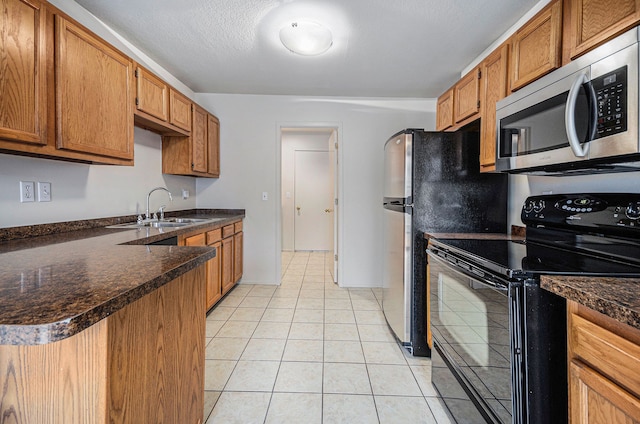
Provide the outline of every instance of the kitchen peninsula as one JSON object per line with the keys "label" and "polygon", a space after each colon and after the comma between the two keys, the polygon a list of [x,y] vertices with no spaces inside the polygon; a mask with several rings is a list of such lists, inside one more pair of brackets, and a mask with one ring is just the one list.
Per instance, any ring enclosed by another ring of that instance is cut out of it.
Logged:
{"label": "kitchen peninsula", "polygon": [[[209,247],[144,245],[197,229],[221,226],[242,218],[244,213],[226,215],[188,227],[178,228],[110,229],[103,226],[37,237],[0,242],[0,406],[0,415],[13,423],[93,423],[108,422],[201,423],[203,406],[205,321],[205,279],[207,262],[216,257],[216,250]],[[34,226],[34,231],[47,232],[46,226]]]}

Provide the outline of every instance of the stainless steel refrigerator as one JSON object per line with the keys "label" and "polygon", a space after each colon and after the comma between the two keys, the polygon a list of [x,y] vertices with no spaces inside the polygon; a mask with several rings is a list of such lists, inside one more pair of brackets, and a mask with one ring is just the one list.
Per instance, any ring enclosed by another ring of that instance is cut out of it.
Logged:
{"label": "stainless steel refrigerator", "polygon": [[384,186],[383,199],[384,225],[383,296],[382,305],[386,320],[398,340],[415,356],[430,356],[430,351],[427,341],[428,318],[427,311],[426,266],[427,266],[425,233],[457,233],[506,232],[508,183],[507,174],[479,173],[479,135],[477,131],[468,131],[451,133],[431,132],[415,129],[406,129],[392,136],[384,145]]}

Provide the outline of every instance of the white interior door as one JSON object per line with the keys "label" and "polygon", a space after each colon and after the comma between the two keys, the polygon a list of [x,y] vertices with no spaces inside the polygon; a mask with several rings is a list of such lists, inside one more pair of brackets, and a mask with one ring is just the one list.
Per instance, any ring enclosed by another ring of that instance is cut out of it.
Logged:
{"label": "white interior door", "polygon": [[295,184],[294,191],[295,209],[294,240],[295,250],[318,250],[333,251],[333,244],[334,194],[334,185],[332,171],[332,159],[329,151],[313,151],[295,150]]}

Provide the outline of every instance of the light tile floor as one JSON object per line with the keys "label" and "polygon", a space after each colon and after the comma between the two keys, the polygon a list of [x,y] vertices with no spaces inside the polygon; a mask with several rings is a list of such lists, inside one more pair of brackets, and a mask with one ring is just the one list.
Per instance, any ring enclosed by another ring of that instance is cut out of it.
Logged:
{"label": "light tile floor", "polygon": [[206,423],[280,423],[350,423],[451,423],[430,381],[431,359],[412,357],[396,343],[386,324],[380,307],[381,289],[345,289],[333,284],[331,275],[333,263],[330,254],[323,252],[282,252],[283,277],[281,286],[240,284],[208,315],[206,330],[205,404],[204,417]]}

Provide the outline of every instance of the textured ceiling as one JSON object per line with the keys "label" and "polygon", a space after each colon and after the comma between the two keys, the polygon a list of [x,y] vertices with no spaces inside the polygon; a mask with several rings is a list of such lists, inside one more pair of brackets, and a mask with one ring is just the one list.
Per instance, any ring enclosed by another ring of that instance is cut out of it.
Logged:
{"label": "textured ceiling", "polygon": [[[223,93],[374,97],[436,97],[458,79],[462,69],[536,4],[538,0],[206,0],[75,0],[80,4],[147,54],[195,92]],[[325,54],[313,57],[298,56],[285,49],[279,42],[278,33],[282,26],[294,20],[305,18],[328,26],[334,35],[334,44]]]}

